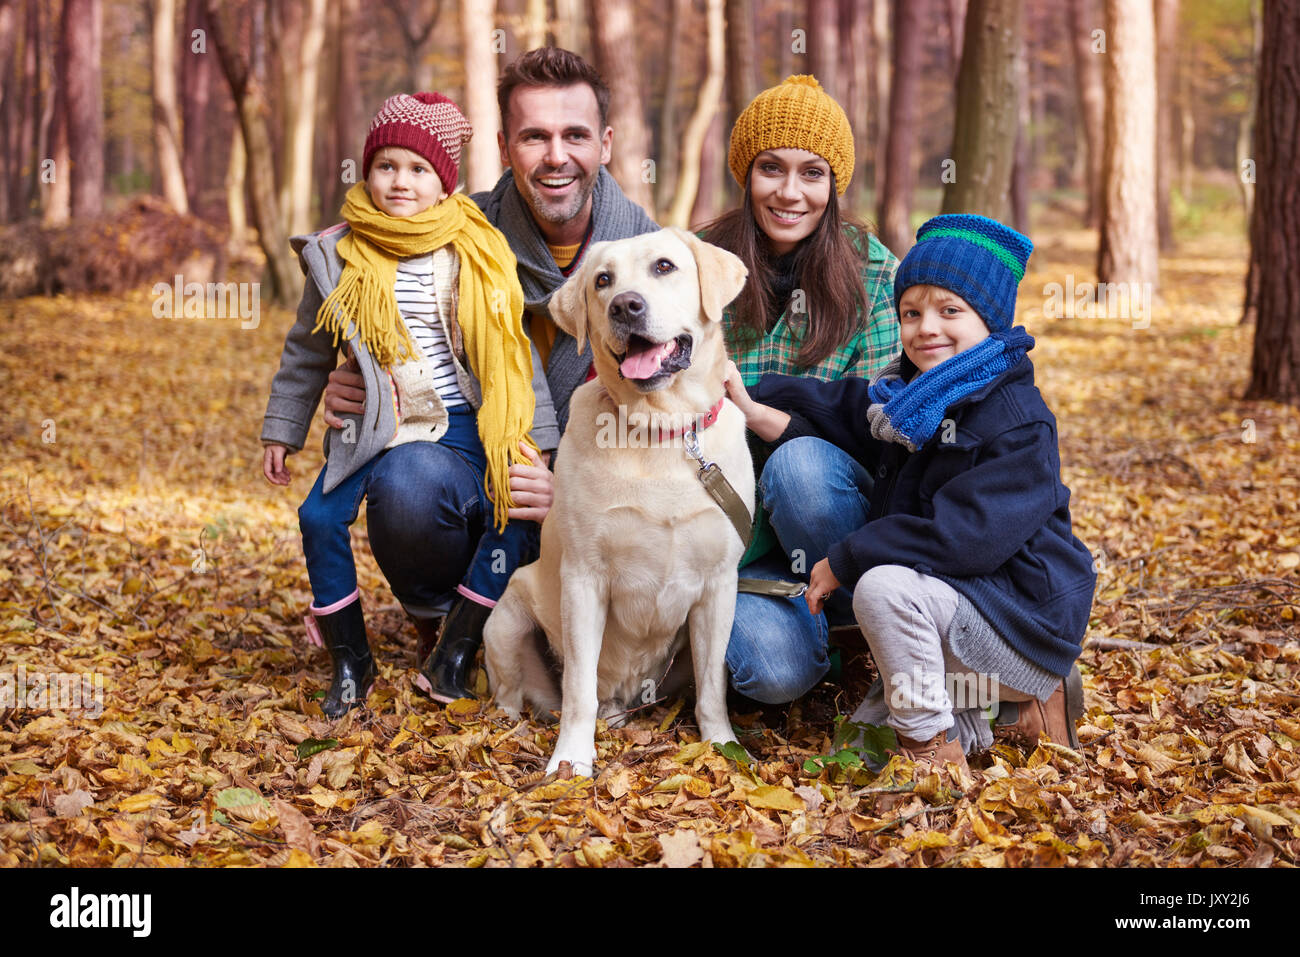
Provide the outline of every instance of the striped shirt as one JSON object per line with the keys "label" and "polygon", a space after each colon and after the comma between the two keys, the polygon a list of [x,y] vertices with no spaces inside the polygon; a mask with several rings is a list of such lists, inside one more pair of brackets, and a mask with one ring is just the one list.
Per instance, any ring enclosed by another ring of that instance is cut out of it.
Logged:
{"label": "striped shirt", "polygon": [[399,260],[395,285],[395,295],[400,313],[406,324],[412,340],[431,369],[434,387],[446,408],[468,404],[461,390],[440,315],[436,292],[433,253]]}

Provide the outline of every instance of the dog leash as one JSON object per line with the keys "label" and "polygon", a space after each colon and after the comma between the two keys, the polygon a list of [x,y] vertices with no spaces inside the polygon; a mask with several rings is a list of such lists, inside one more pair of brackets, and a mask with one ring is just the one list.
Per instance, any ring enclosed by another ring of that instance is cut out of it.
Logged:
{"label": "dog leash", "polygon": [[[704,459],[695,429],[688,429],[683,435],[683,444],[687,455],[699,465],[698,477],[707,492],[728,518],[740,537],[744,548],[748,548],[753,536],[753,525],[748,508],[715,462]],[[738,583],[738,592],[778,597],[798,597],[804,594],[807,587],[805,583],[776,580],[748,578],[739,578]]]}

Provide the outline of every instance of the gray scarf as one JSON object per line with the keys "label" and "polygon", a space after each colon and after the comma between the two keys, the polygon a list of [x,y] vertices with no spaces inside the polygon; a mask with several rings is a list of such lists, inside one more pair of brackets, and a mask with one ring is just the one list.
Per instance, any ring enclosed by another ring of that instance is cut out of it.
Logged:
{"label": "gray scarf", "polygon": [[[548,316],[550,297],[567,279],[556,264],[526,202],[515,186],[512,170],[507,169],[493,190],[472,195],[490,222],[504,233],[518,261],[518,274],[528,311]],[[592,232],[589,244],[631,237],[660,229],[640,207],[627,198],[612,176],[602,166],[593,191]],[[590,356],[579,357],[574,338],[559,329],[546,366],[546,375],[560,430],[566,427],[572,391],[583,382],[590,364]]]}

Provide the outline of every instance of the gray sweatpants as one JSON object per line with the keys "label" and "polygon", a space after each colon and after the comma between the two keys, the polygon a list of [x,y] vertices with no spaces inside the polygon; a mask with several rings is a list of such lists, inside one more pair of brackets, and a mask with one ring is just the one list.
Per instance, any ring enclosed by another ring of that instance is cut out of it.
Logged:
{"label": "gray sweatpants", "polygon": [[996,674],[978,673],[961,662],[952,651],[949,632],[962,596],[946,582],[902,566],[886,565],[870,569],[856,584],[853,597],[854,614],[866,638],[881,677],[852,717],[852,721],[877,725],[887,723],[897,733],[918,741],[925,741],[942,731],[954,728],[967,753],[989,746],[993,738],[982,710],[1002,701],[1027,701],[1032,696],[1000,683]]}

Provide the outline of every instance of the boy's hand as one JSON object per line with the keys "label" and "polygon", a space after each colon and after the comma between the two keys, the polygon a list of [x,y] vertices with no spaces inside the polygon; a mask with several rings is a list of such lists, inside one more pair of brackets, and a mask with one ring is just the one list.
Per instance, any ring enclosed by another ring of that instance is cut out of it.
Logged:
{"label": "boy's hand", "polygon": [[744,416],[747,427],[766,442],[773,442],[784,432],[790,421],[789,415],[771,407],[755,402],[749,395],[735,361],[727,360],[724,389],[728,398],[738,407]]}
{"label": "boy's hand", "polygon": [[274,485],[286,486],[290,484],[291,476],[285,461],[288,450],[286,446],[278,444],[269,444],[264,447],[263,468],[264,475],[269,482]]}
{"label": "boy's hand", "polygon": [[509,468],[509,482],[511,496],[516,506],[508,510],[509,518],[535,521],[540,524],[545,519],[553,500],[553,473],[549,470],[547,462],[549,456],[544,453],[540,454],[525,443],[520,442],[520,448],[533,464],[529,465],[512,464]]}
{"label": "boy's hand", "polygon": [[824,558],[815,564],[809,575],[809,583],[804,596],[811,614],[816,615],[822,611],[826,599],[842,585],[831,570],[828,559]]}
{"label": "boy's hand", "polygon": [[347,361],[330,373],[324,395],[324,420],[327,426],[342,430],[344,423],[337,413],[360,414],[364,413],[365,393],[364,379],[359,370],[359,365],[353,355],[349,354]]}

